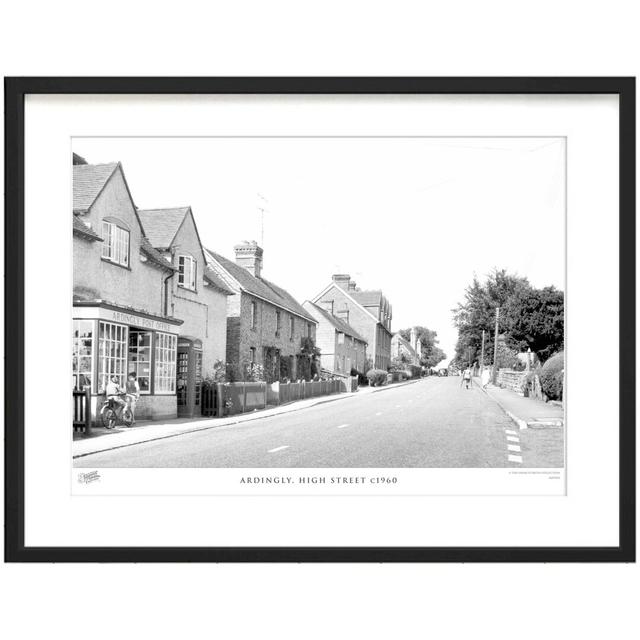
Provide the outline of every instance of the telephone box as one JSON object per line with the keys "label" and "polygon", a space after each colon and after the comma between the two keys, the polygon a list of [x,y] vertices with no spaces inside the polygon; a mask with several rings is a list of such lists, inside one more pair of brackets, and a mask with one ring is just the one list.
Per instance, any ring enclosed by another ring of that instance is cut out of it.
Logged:
{"label": "telephone box", "polygon": [[202,358],[202,344],[200,340],[181,337],[178,339],[176,375],[177,411],[179,417],[196,417],[201,415]]}

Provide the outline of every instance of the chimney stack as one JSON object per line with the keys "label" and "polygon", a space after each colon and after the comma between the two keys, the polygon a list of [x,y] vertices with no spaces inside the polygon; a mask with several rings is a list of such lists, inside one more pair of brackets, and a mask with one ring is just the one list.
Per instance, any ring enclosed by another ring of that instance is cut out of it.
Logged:
{"label": "chimney stack", "polygon": [[332,277],[332,281],[343,290],[348,290],[350,282],[350,274],[334,274]]}
{"label": "chimney stack", "polygon": [[355,291],[357,290],[356,283],[355,281],[351,280],[350,280],[348,284],[348,290],[351,291]]}
{"label": "chimney stack", "polygon": [[251,274],[257,278],[261,277],[263,250],[255,241],[249,242],[245,241],[234,247],[236,258],[236,264],[247,269]]}

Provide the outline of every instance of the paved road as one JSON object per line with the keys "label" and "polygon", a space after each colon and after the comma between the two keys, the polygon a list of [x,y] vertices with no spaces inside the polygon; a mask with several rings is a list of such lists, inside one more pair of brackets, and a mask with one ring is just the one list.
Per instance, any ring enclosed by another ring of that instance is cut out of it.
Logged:
{"label": "paved road", "polygon": [[389,388],[375,393],[363,393],[295,412],[235,425],[223,426],[82,457],[75,460],[75,466],[97,468],[146,467],[230,467],[249,468],[272,467],[361,467],[423,467],[442,468],[465,467],[562,467],[562,435],[537,434],[516,435],[513,423],[494,402],[476,387],[468,390],[460,387],[460,378],[439,378],[431,377],[412,384]]}

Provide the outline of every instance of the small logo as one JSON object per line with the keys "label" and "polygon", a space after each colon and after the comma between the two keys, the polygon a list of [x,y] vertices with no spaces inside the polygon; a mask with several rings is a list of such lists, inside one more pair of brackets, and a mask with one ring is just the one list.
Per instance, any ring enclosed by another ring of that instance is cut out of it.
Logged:
{"label": "small logo", "polygon": [[78,482],[86,484],[100,480],[100,476],[98,471],[89,471],[91,472],[79,473],[78,476]]}

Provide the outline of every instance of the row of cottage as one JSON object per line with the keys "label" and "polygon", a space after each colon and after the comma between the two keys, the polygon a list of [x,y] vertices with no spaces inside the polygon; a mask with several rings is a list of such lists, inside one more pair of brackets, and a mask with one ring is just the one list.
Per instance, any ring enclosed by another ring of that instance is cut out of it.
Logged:
{"label": "row of cottage", "polygon": [[411,344],[391,332],[392,307],[381,291],[361,291],[347,274],[335,274],[327,287],[311,300],[299,304],[286,290],[262,277],[263,249],[254,242],[243,242],[235,247],[235,261],[203,247],[191,207],[143,210],[136,208],[120,163],[90,164],[73,154],[73,390],[90,390],[94,415],[98,399],[104,392],[107,380],[115,374],[123,385],[128,373],[135,372],[141,391],[137,417],[156,419],[198,415],[203,377],[211,373],[217,360],[240,366],[261,365],[268,380],[308,378],[315,348],[319,349],[322,370],[339,376],[374,368],[387,369],[393,355],[406,354],[419,361],[417,340],[412,336]]}

